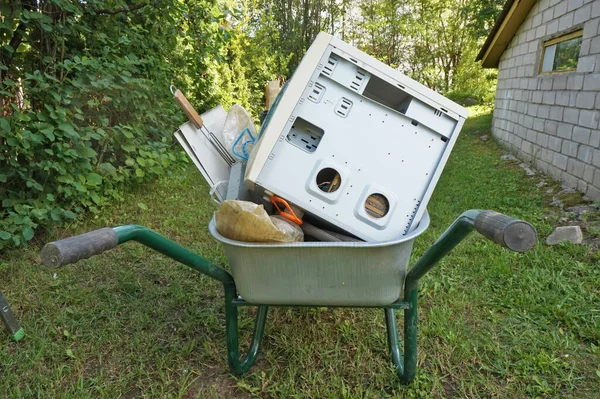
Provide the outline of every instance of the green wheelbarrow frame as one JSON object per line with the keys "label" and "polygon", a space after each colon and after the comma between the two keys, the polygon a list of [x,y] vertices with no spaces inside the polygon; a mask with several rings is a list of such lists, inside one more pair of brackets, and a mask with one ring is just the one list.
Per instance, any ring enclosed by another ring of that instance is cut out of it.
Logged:
{"label": "green wheelbarrow frame", "polygon": [[[42,261],[46,267],[54,268],[96,255],[129,241],[136,241],[166,256],[221,282],[224,288],[227,350],[228,363],[234,374],[242,374],[249,370],[256,360],[264,333],[268,310],[269,305],[249,303],[238,296],[235,283],[231,274],[202,257],[149,229],[138,225],[129,225],[112,228],[105,228],[62,240],[46,244],[41,253]],[[383,308],[385,314],[389,351],[396,371],[402,382],[409,383],[415,378],[417,367],[417,328],[418,282],[434,265],[457,245],[474,229],[498,244],[517,252],[525,252],[537,243],[537,234],[534,227],[527,222],[511,218],[493,211],[470,210],[459,216],[407,273],[403,291],[404,298],[385,306],[350,306],[357,307]],[[253,336],[250,346],[246,354],[242,358],[239,347],[238,306],[257,306],[257,313]],[[402,310],[404,314],[404,355],[400,347],[395,310]]]}
{"label": "green wheelbarrow frame", "polygon": [[22,339],[25,334],[23,329],[18,322],[13,313],[2,292],[0,290],[0,318],[14,341],[18,341]]}

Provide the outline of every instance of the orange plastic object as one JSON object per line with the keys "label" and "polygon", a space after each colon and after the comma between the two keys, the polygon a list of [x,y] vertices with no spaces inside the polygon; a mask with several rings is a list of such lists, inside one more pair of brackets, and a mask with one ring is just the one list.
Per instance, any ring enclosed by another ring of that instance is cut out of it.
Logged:
{"label": "orange plastic object", "polygon": [[[301,225],[303,224],[303,221],[299,218],[297,216],[294,212],[291,207],[287,202],[287,201],[280,197],[273,195],[270,198],[270,200],[273,204],[281,216],[294,223]],[[278,204],[283,205],[285,209],[283,211]]]}

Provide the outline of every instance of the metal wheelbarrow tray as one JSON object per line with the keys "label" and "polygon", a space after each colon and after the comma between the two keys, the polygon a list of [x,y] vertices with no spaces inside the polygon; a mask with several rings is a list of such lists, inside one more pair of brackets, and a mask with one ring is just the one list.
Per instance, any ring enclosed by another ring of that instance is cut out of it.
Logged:
{"label": "metal wheelbarrow tray", "polygon": [[425,231],[429,225],[429,216],[426,211],[416,229],[397,240],[379,243],[365,242],[308,242],[284,244],[239,242],[221,236],[217,230],[214,218],[210,221],[209,230],[212,236],[223,245],[239,294],[248,302],[273,305],[334,306],[376,306],[387,305],[400,298],[414,239]]}
{"label": "metal wheelbarrow tray", "polygon": [[[235,374],[245,373],[256,360],[264,331],[269,305],[296,306],[308,305],[321,306],[380,307],[385,313],[389,351],[397,373],[403,382],[408,383],[415,378],[417,366],[417,327],[418,281],[442,258],[474,229],[496,243],[514,251],[523,252],[533,247],[537,240],[536,230],[529,223],[511,218],[496,212],[471,210],[461,214],[406,274],[406,268],[414,239],[427,228],[429,221],[426,213],[415,231],[398,241],[376,244],[309,243],[290,245],[273,245],[240,243],[222,238],[211,223],[211,233],[224,244],[236,281],[228,272],[176,243],[145,227],[134,225],[105,228],[47,244],[41,252],[42,263],[47,267],[54,268],[96,255],[129,241],[136,241],[202,273],[223,283],[224,291],[228,363]],[[238,306],[258,306],[254,334],[247,354],[241,358],[239,350]],[[397,309],[404,311],[404,355],[401,351],[395,313]],[[260,282],[261,278],[269,281]]]}

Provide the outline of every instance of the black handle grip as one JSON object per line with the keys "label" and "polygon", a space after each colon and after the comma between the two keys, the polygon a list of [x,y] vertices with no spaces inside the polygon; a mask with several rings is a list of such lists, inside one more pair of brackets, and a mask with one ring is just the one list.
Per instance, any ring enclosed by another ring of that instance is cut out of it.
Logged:
{"label": "black handle grip", "polygon": [[534,227],[529,223],[525,221],[512,218],[497,212],[488,210],[481,211],[475,219],[474,224],[475,229],[484,236],[496,243],[517,252],[525,252],[534,247],[537,242],[537,233]]}
{"label": "black handle grip", "polygon": [[48,268],[56,268],[65,265],[77,262],[78,260],[85,259],[111,249],[118,245],[118,237],[112,228],[104,228],[54,242],[49,243],[44,246],[41,253],[42,264]]}

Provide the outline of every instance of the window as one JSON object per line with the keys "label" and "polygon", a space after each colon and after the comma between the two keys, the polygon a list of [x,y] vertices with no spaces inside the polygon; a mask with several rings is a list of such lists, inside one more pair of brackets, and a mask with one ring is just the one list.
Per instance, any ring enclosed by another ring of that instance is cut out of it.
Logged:
{"label": "window", "polygon": [[576,70],[582,41],[583,30],[579,30],[548,41],[543,44],[542,55],[542,61],[540,69],[540,73],[564,72]]}

